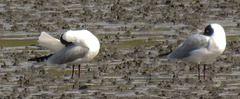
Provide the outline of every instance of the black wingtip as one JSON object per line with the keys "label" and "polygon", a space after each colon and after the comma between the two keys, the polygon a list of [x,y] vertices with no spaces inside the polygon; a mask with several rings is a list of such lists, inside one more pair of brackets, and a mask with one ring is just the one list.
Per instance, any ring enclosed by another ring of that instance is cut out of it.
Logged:
{"label": "black wingtip", "polygon": [[159,54],[158,57],[164,57],[170,54],[172,52],[167,52],[169,53]]}
{"label": "black wingtip", "polygon": [[28,61],[32,61],[41,62],[46,60],[54,54],[50,54],[50,55],[40,57],[36,57],[28,60]]}

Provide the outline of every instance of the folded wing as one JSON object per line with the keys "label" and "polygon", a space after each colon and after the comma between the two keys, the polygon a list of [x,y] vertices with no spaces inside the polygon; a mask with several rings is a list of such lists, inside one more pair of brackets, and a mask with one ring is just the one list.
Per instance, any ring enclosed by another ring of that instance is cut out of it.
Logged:
{"label": "folded wing", "polygon": [[73,45],[70,45],[62,49],[49,58],[49,62],[53,64],[62,64],[66,63],[73,62],[76,60],[78,60],[84,58],[88,52],[89,49],[85,47],[72,44]]}
{"label": "folded wing", "polygon": [[198,49],[205,48],[207,49],[208,45],[208,41],[209,37],[199,34],[195,34],[197,35],[193,35],[188,38],[174,51],[168,55],[168,58],[174,58],[178,59],[185,58],[189,56],[190,56],[191,52]]}

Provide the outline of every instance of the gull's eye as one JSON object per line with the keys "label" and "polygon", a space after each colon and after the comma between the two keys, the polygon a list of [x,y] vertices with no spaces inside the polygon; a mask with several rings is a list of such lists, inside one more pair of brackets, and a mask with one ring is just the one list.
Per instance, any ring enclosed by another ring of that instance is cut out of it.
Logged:
{"label": "gull's eye", "polygon": [[203,34],[203,35],[210,36],[212,35],[214,30],[213,29],[211,26],[212,25],[208,25],[205,29],[204,33]]}

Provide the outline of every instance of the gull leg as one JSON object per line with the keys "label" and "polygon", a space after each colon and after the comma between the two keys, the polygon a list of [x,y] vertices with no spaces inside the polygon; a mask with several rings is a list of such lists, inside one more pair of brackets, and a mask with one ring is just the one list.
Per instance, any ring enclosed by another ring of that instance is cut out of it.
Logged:
{"label": "gull leg", "polygon": [[74,69],[75,65],[73,65],[72,68],[72,77],[71,77],[73,80],[74,73]]}
{"label": "gull leg", "polygon": [[203,68],[204,74],[204,79],[205,81],[206,71],[206,64],[204,64],[204,70]]}
{"label": "gull leg", "polygon": [[198,63],[197,67],[198,65],[198,78],[200,81],[200,65]]}
{"label": "gull leg", "polygon": [[79,63],[78,68],[78,76],[80,79],[80,72],[81,74],[80,69],[81,65]]}

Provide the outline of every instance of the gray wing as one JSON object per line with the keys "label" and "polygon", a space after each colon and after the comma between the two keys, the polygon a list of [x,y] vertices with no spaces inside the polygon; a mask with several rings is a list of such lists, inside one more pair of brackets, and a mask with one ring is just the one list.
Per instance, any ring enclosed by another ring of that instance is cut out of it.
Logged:
{"label": "gray wing", "polygon": [[85,47],[77,45],[72,44],[62,49],[49,58],[49,62],[53,64],[62,64],[72,62],[76,60],[77,59],[82,58],[88,53],[89,49]]}
{"label": "gray wing", "polygon": [[190,56],[191,52],[200,48],[207,48],[208,46],[208,41],[209,37],[207,36],[206,36],[199,34],[195,34],[197,35],[193,35],[188,38],[174,51],[168,55],[168,58],[174,58],[178,59],[185,58],[189,56]]}

